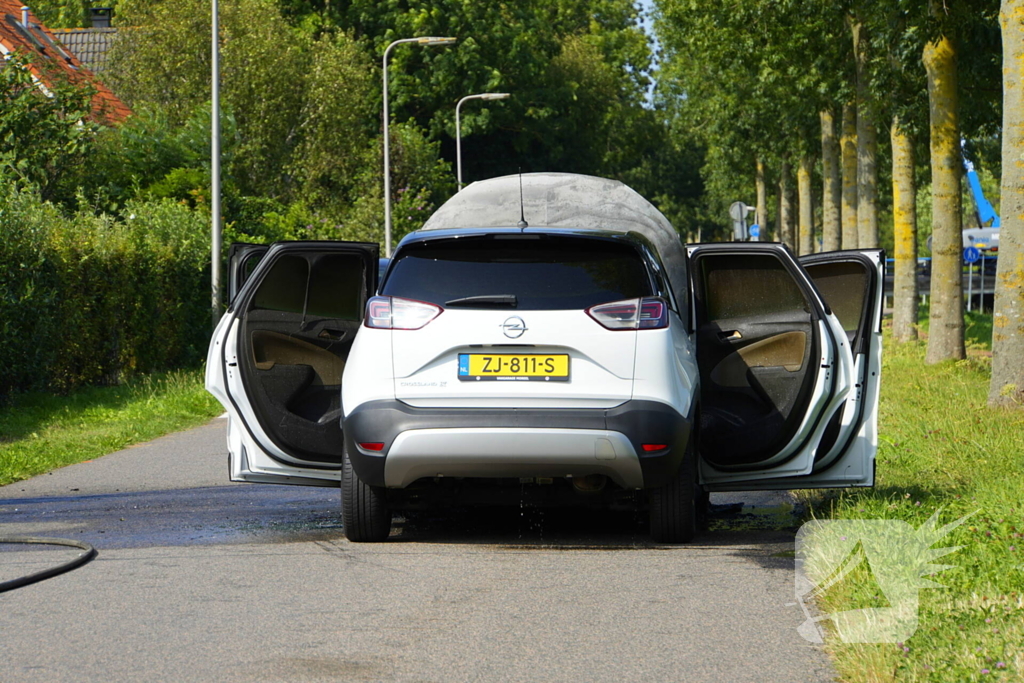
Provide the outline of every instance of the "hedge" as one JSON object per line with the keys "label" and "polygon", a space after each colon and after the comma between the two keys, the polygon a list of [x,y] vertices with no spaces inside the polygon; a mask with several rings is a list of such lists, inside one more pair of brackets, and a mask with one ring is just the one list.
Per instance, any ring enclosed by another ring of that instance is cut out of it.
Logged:
{"label": "hedge", "polygon": [[69,218],[31,193],[9,188],[0,191],[0,404],[21,391],[41,389],[63,392],[86,383],[117,383],[130,374],[196,365],[204,357],[210,334],[209,286],[209,221],[203,214],[171,200],[128,203],[120,219],[84,211]]}

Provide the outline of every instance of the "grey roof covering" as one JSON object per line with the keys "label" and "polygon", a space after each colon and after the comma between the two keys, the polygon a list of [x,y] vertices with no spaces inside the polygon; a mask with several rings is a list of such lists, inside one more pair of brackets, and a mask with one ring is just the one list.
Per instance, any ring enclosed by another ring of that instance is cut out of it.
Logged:
{"label": "grey roof covering", "polygon": [[115,38],[118,28],[85,28],[83,29],[51,29],[53,33],[67,49],[73,53],[85,67],[94,73],[102,73],[107,63],[107,54]]}
{"label": "grey roof covering", "polygon": [[[522,175],[522,201],[525,219],[531,227],[545,227],[595,229],[617,232],[636,232],[646,237],[657,249],[668,273],[674,291],[681,295],[689,289],[686,274],[686,255],[678,233],[661,212],[635,191],[619,181],[583,175],[560,173],[534,173]],[[511,175],[472,183],[447,201],[426,221],[422,230],[493,227],[515,227],[520,219],[520,175]]]}

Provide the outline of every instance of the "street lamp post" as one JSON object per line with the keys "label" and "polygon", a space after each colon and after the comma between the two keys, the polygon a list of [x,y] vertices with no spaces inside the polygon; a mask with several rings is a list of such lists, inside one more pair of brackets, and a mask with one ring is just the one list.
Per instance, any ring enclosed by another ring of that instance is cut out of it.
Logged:
{"label": "street lamp post", "polygon": [[212,62],[211,85],[211,302],[213,327],[217,326],[221,313],[221,298],[220,293],[222,237],[221,224],[220,132],[219,44],[218,0],[212,0],[211,44]]}
{"label": "street lamp post", "polygon": [[456,107],[455,117],[456,127],[456,139],[457,175],[458,187],[461,192],[463,186],[462,175],[460,111],[462,104],[469,100],[478,99],[489,101],[506,99],[510,96],[509,93],[482,93],[466,96],[459,100]]}
{"label": "street lamp post", "polygon": [[396,40],[388,45],[383,56],[383,114],[384,122],[383,126],[384,146],[384,192],[385,214],[385,257],[391,257],[391,230],[392,226],[391,217],[390,166],[389,112],[388,83],[388,59],[391,51],[396,45],[411,43],[427,46],[436,45],[447,45],[453,43],[458,39],[451,37],[440,37],[428,36]]}

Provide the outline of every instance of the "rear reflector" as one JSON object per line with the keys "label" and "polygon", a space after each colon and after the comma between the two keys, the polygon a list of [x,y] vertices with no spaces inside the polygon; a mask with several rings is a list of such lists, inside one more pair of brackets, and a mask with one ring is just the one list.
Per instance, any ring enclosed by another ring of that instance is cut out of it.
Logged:
{"label": "rear reflector", "polygon": [[434,304],[395,297],[376,296],[369,299],[366,310],[366,317],[364,323],[367,327],[381,329],[410,330],[419,330],[443,312],[442,308]]}
{"label": "rear reflector", "polygon": [[586,313],[605,328],[611,330],[658,329],[668,327],[668,309],[665,301],[658,297],[649,297],[641,299],[634,299],[603,304],[586,309]]}
{"label": "rear reflector", "polygon": [[383,442],[369,442],[367,443],[359,443],[358,446],[362,449],[368,451],[378,452],[383,450],[385,445]]}
{"label": "rear reflector", "polygon": [[665,444],[642,444],[642,449],[646,452],[654,452],[667,449],[669,445]]}

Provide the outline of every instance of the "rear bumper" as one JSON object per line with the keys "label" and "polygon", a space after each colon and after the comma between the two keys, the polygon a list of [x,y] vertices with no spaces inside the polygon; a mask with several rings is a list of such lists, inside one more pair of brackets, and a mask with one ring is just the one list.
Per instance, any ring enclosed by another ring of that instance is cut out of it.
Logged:
{"label": "rear bumper", "polygon": [[[604,474],[624,488],[657,488],[667,483],[676,473],[692,432],[692,415],[684,416],[667,404],[651,401],[629,401],[611,409],[490,409],[416,408],[393,399],[364,403],[347,415],[343,425],[347,449],[355,472],[366,484],[401,488],[422,477],[556,477]],[[358,448],[357,443],[384,443],[384,448],[376,453]],[[648,454],[642,444],[666,444],[667,448]]]}

